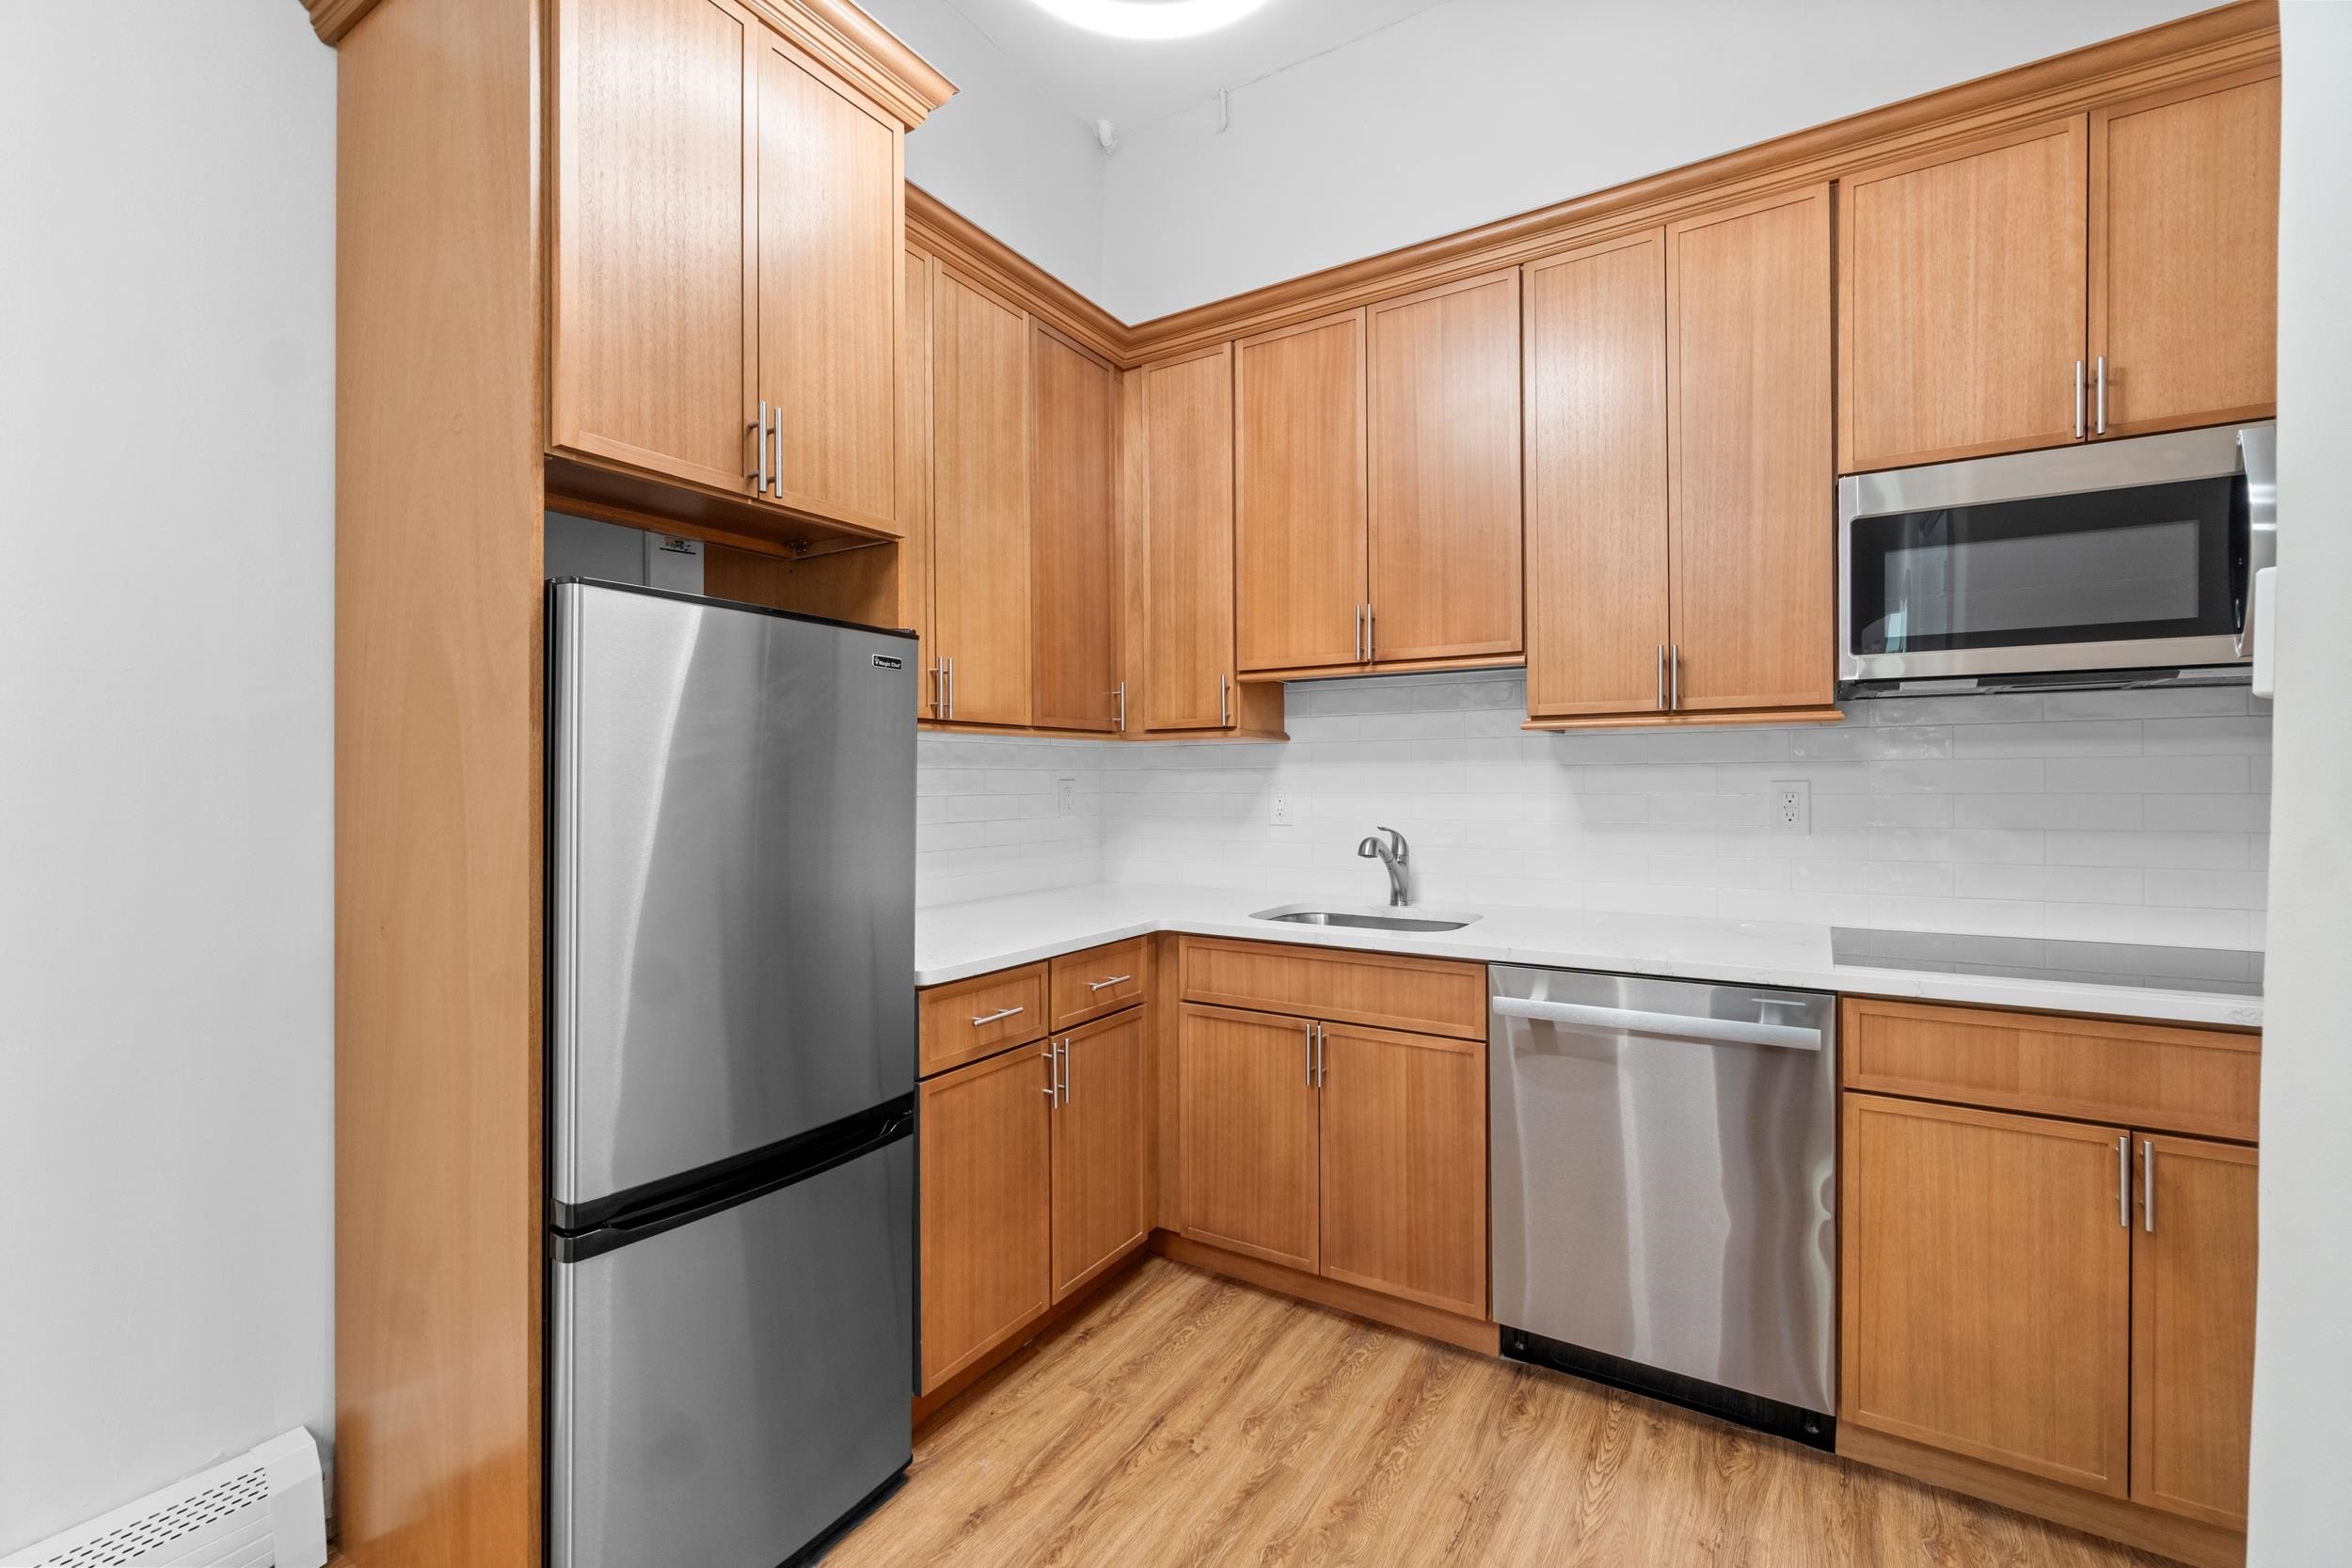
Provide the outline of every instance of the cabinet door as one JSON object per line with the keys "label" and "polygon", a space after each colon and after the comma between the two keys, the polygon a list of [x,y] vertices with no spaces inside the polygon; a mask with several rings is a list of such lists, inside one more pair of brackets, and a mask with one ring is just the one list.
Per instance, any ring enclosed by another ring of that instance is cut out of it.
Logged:
{"label": "cabinet door", "polygon": [[924,1083],[919,1087],[922,1345],[923,1386],[927,1391],[1020,1331],[1051,1300],[1052,1069],[1049,1052],[1041,1045],[1017,1048]]}
{"label": "cabinet door", "polygon": [[2276,410],[2276,372],[2280,84],[2275,66],[2183,87],[2095,112],[2090,120],[2090,354],[2104,364],[2104,414],[2094,405],[2093,434],[2113,436],[2272,416]]}
{"label": "cabinet door", "polygon": [[1674,225],[1668,230],[1669,421],[1672,602],[1669,701],[1684,711],[1825,705],[1834,700],[1834,480],[1831,449],[1831,303],[1829,205],[1827,187],[1815,187]]}
{"label": "cabinet door", "polygon": [[916,697],[917,717],[936,719],[942,696],[936,673],[932,589],[932,346],[935,261],[927,253],[910,246],[904,253],[903,332],[898,416],[898,514],[903,541],[899,548],[899,625],[918,631],[920,673]]}
{"label": "cabinet door", "polygon": [[944,717],[959,721],[1020,726],[1029,723],[1032,669],[1029,496],[1030,423],[1029,330],[1025,314],[943,263],[934,272],[932,586],[934,648],[948,664]]}
{"label": "cabinet door", "polygon": [[1847,473],[2059,444],[2080,438],[2076,379],[2085,356],[2087,132],[2083,117],[2022,129],[1961,152],[1941,150],[1841,181],[1839,467]]}
{"label": "cabinet door", "polygon": [[554,11],[557,88],[550,414],[554,446],[744,495],[752,492],[753,294],[754,68],[764,29],[728,0],[563,0]]}
{"label": "cabinet door", "polygon": [[1512,654],[1521,650],[1520,289],[1516,270],[1477,277],[1374,307],[1370,312],[1369,431],[1372,655],[1381,664]]}
{"label": "cabinet door", "polygon": [[1140,711],[1146,730],[1194,730],[1226,728],[1231,721],[1233,636],[1232,404],[1230,346],[1143,369],[1143,499],[1144,645]]}
{"label": "cabinet door", "polygon": [[1356,311],[1241,341],[1234,349],[1236,660],[1243,672],[1352,666],[1363,660],[1361,617],[1367,601],[1364,311]]}
{"label": "cabinet door", "polygon": [[1486,1089],[1484,1043],[1326,1024],[1321,1038],[1321,1259],[1325,1275],[1481,1319],[1487,1314]]}
{"label": "cabinet door", "polygon": [[1180,1014],[1179,1067],[1181,1212],[1184,1235],[1311,1272],[1318,1268],[1318,1094],[1312,1083],[1311,1024],[1301,1020],[1188,1006]]}
{"label": "cabinet door", "polygon": [[1841,1420],[2109,1496],[2125,1495],[2132,1231],[2119,1215],[2128,1178],[2120,1159],[2122,1130],[1847,1093],[1843,1103]]}
{"label": "cabinet door", "polygon": [[1652,231],[1534,263],[1525,268],[1526,530],[1529,713],[1536,718],[1653,711],[1665,705],[1662,656],[1670,638],[1667,485],[1667,361],[1663,230]]}
{"label": "cabinet door", "polygon": [[2252,1148],[2179,1138],[2141,1134],[2139,1228],[2133,1238],[2132,1497],[2137,1501],[2236,1531],[2246,1528],[2257,1247],[2257,1156]]}
{"label": "cabinet door", "polygon": [[774,420],[779,499],[795,508],[889,532],[896,532],[896,435],[903,243],[901,130],[781,38],[762,32],[758,93],[758,389]]}
{"label": "cabinet door", "polygon": [[1118,395],[1114,371],[1039,323],[1030,337],[1035,404],[1031,514],[1035,654],[1032,722],[1040,727],[1109,732],[1118,712],[1118,591],[1115,467]]}
{"label": "cabinet door", "polygon": [[1147,1010],[1136,1006],[1065,1036],[1065,1095],[1053,1118],[1053,1296],[1057,1301],[1147,1237],[1152,1219],[1151,1060],[1147,1038]]}

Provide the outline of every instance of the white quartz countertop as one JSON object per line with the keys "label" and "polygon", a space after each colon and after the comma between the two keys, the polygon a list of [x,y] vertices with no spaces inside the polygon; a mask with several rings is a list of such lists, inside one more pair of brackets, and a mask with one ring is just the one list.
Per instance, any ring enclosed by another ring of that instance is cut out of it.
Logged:
{"label": "white quartz countertop", "polygon": [[1288,902],[1269,894],[1178,886],[1089,884],[926,909],[917,912],[915,954],[917,986],[929,987],[1142,934],[1168,931],[1489,962],[1632,974],[2247,1027],[2262,1024],[2261,998],[2052,980],[1843,965],[1833,962],[1828,926],[1488,906],[1476,922],[1457,931],[1418,934],[1283,924],[1251,919],[1251,912]]}

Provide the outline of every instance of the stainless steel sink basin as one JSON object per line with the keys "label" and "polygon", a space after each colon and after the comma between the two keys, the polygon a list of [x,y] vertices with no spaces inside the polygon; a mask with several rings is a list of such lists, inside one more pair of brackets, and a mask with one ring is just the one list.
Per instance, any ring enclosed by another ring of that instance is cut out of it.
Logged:
{"label": "stainless steel sink basin", "polygon": [[1305,905],[1290,905],[1254,912],[1251,918],[1279,923],[1416,933],[1426,933],[1457,930],[1476,921],[1478,914],[1431,910],[1360,908],[1321,908]]}

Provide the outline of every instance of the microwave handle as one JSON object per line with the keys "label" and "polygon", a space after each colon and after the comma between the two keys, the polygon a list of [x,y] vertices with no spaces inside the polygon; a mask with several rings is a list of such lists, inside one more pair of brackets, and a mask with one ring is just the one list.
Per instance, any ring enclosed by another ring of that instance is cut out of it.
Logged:
{"label": "microwave handle", "polygon": [[2276,425],[2268,422],[2240,428],[2237,433],[2238,453],[2246,488],[2245,524],[2247,531],[2244,551],[2236,552],[2243,563],[2236,594],[2239,615],[2236,652],[2241,658],[2253,657],[2257,618],[2255,601],[2261,580],[2260,574],[2277,563],[2277,516]]}

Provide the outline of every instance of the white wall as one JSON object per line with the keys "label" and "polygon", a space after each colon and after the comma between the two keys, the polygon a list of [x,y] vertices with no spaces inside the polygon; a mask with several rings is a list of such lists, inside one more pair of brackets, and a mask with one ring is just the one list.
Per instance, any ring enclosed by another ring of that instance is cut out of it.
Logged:
{"label": "white wall", "polygon": [[2352,250],[2352,186],[2344,164],[2352,143],[2352,7],[2336,0],[2291,0],[2281,8],[2284,63],[2280,303],[2280,622],[2272,930],[2263,1078],[2262,1222],[2249,1561],[2255,1568],[2352,1562],[2352,1508],[2344,1498],[2344,1410],[2352,1404],[2352,1031],[2346,1030],[2345,959],[2352,951],[2352,646],[2344,639],[2344,604],[2352,588],[2352,477],[2344,467],[2344,433],[2352,428],[2352,312],[2343,286],[2343,258]]}
{"label": "white wall", "polygon": [[1456,0],[1232,93],[1230,130],[1217,133],[1214,105],[1126,132],[1106,170],[1102,304],[1135,322],[1532,209],[2204,8],[2207,0],[1710,0],[1629,5],[1621,0]]}
{"label": "white wall", "polygon": [[[2243,689],[1890,700],[1860,705],[1841,726],[1528,736],[1523,681],[1511,672],[1297,683],[1287,688],[1288,745],[1201,742],[1106,746],[927,736],[922,745],[918,877],[926,904],[1098,880],[1243,887],[1275,896],[1375,897],[1385,885],[1353,847],[1375,823],[1395,826],[1413,841],[1418,894],[1428,902],[1584,909],[2221,948],[2263,945],[2271,720]],[[1812,832],[1770,832],[1772,788],[1780,781],[1805,781],[1812,787]],[[1078,780],[1073,816],[1055,816],[1053,779]],[[1286,791],[1295,825],[1269,825],[1269,795]]]}
{"label": "white wall", "polygon": [[44,1536],[297,1423],[325,1435],[331,1417],[330,696],[334,61],[289,0],[15,0],[0,8],[0,1549]]}
{"label": "white wall", "polygon": [[1104,162],[1090,127],[1046,98],[1022,66],[1008,56],[946,0],[859,0],[864,9],[897,34],[958,86],[957,95],[906,138],[906,177],[1012,248],[1089,298],[1101,299]]}

